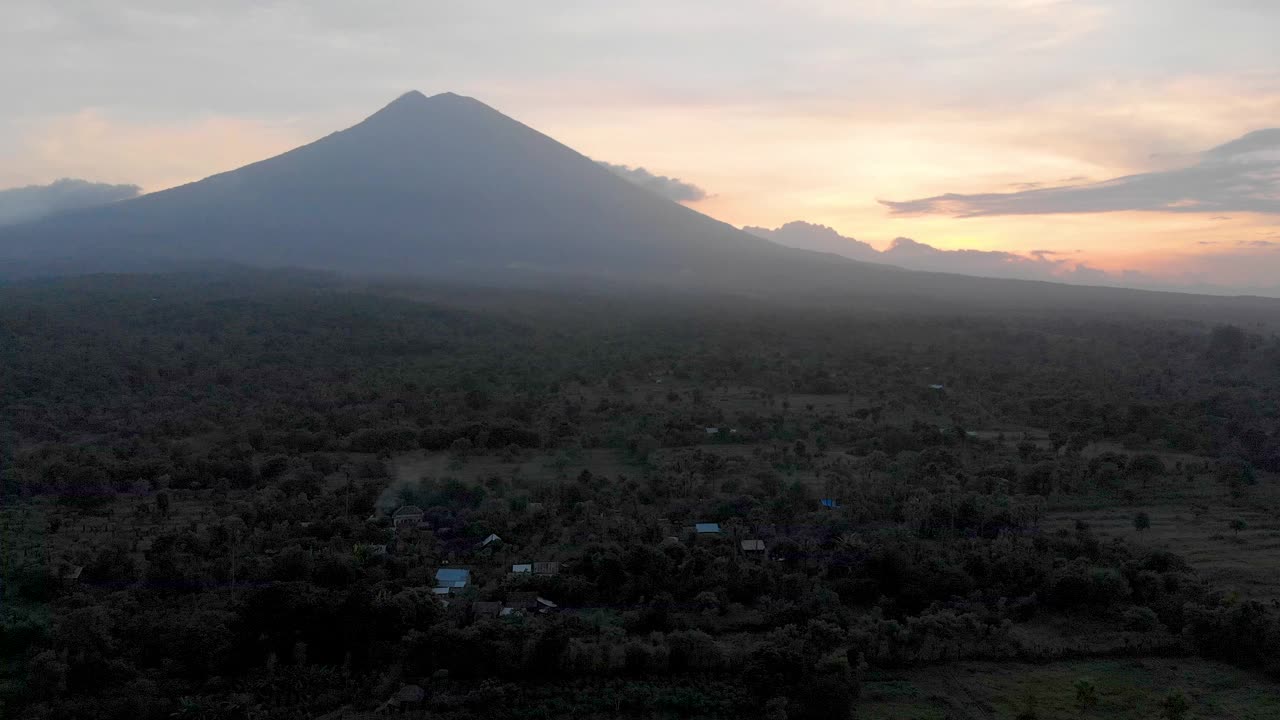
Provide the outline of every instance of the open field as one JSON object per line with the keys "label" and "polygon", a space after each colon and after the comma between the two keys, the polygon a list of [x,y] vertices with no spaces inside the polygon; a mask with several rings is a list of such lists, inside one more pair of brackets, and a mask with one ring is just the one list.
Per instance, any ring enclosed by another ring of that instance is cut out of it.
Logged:
{"label": "open field", "polygon": [[[1218,663],[1192,658],[1072,661],[1042,665],[978,662],[959,663],[901,672],[877,672],[863,682],[862,697],[855,712],[860,720],[1011,720],[1033,708],[1037,720],[1092,718],[1113,720],[1145,720],[1160,717],[1161,705],[1170,692],[1181,691],[1189,703],[1188,719],[1265,720],[1280,718],[1280,686],[1261,676]],[[1096,687],[1097,706],[1083,713],[1077,704],[1076,682],[1087,680]]]}
{"label": "open field", "polygon": [[0,560],[8,565],[41,559],[53,565],[64,562],[82,565],[100,548],[119,543],[126,547],[135,560],[141,560],[152,539],[162,533],[187,528],[201,529],[220,520],[211,490],[196,491],[169,491],[170,502],[167,512],[162,513],[153,509],[144,513],[137,510],[142,505],[154,506],[156,494],[148,492],[118,496],[110,502],[88,511],[57,503],[51,496],[30,498],[22,504],[0,509]]}
{"label": "open field", "polygon": [[[1102,539],[1118,538],[1142,547],[1171,551],[1181,556],[1214,586],[1232,589],[1247,597],[1262,598],[1280,597],[1280,520],[1275,513],[1243,505],[1210,505],[1198,513],[1188,505],[1159,504],[1052,513],[1046,523],[1046,529],[1072,527],[1076,521],[1086,522]],[[1147,512],[1152,526],[1143,532],[1135,529],[1133,519],[1137,512]],[[1236,533],[1229,525],[1236,519],[1245,521],[1247,528]]]}

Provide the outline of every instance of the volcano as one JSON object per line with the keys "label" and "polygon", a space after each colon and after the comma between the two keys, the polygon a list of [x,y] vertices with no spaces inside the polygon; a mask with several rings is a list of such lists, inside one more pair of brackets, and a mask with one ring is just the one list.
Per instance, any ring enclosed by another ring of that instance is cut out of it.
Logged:
{"label": "volcano", "polygon": [[450,93],[429,97],[410,91],[355,126],[267,160],[127,202],[64,215],[0,232],[0,257],[73,264],[78,260],[125,266],[142,261],[215,261],[342,271],[455,276],[502,269],[625,276],[673,274],[698,275],[723,263],[728,255],[753,255],[764,261],[788,253],[782,248],[673,202],[622,179],[589,158],[474,99]]}

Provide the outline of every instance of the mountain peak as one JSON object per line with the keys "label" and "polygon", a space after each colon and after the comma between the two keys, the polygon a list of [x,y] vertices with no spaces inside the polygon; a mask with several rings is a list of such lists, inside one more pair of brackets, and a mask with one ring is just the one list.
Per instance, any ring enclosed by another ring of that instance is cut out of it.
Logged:
{"label": "mountain peak", "polygon": [[475,104],[479,102],[473,98],[450,92],[444,92],[428,96],[417,90],[410,90],[401,95],[383,108],[383,109],[423,107],[430,105],[463,104]]}
{"label": "mountain peak", "polygon": [[496,112],[483,103],[473,98],[449,92],[428,96],[417,90],[411,90],[398,97],[368,118],[380,122],[391,120],[400,124],[421,121],[425,115],[432,114],[438,116],[442,114],[469,114],[465,111],[487,110]]}
{"label": "mountain peak", "polygon": [[419,102],[429,99],[423,93],[417,90],[409,90],[396,98],[389,105],[405,104]]}

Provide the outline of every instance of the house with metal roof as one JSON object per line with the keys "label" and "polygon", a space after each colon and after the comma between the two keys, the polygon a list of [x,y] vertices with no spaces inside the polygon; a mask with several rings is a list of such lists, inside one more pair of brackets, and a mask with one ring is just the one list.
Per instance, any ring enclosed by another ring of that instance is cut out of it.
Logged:
{"label": "house with metal roof", "polygon": [[766,549],[763,540],[759,539],[745,539],[740,542],[741,549],[746,552],[762,552]]}
{"label": "house with metal roof", "polygon": [[721,530],[719,523],[696,523],[694,527],[696,534],[719,534]]}
{"label": "house with metal roof", "polygon": [[460,568],[441,568],[436,571],[435,577],[438,588],[444,588],[452,590],[467,588],[471,581],[471,570]]}

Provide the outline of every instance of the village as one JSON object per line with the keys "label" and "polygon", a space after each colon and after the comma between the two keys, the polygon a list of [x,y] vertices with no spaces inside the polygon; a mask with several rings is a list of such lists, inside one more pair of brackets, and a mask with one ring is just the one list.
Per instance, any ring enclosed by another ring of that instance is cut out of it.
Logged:
{"label": "village", "polygon": [[[1056,376],[1015,374],[1042,347],[995,327],[967,354],[934,347],[931,325],[893,356],[872,335],[905,331],[868,324],[844,354],[802,344],[761,358],[677,352],[659,362],[642,358],[650,338],[631,339],[605,358],[594,339],[540,338],[547,365],[535,374],[515,355],[508,370],[454,372],[467,345],[451,348],[431,384],[422,365],[410,373],[367,368],[363,356],[338,371],[247,359],[248,370],[274,374],[230,403],[211,382],[205,404],[176,420],[157,412],[129,427],[104,412],[85,421],[99,439],[33,443],[0,476],[17,500],[0,507],[3,639],[17,641],[0,698],[91,713],[109,697],[114,717],[152,716],[350,718],[387,714],[441,718],[652,717],[762,717],[817,720],[857,713],[869,719],[959,716],[971,688],[940,685],[928,668],[968,668],[1004,682],[987,701],[1000,718],[1028,713],[1027,682],[1035,687],[1041,707],[1073,707],[1075,688],[1101,670],[1147,688],[1181,687],[1232,708],[1235,687],[1266,687],[1268,607],[1274,597],[1277,482],[1256,432],[1197,428],[1198,411],[1108,404],[1109,377],[1062,370],[1090,393],[1059,392]],[[14,402],[23,430],[37,435],[73,422],[39,404]],[[1116,687],[1095,687],[1107,707],[1155,707],[1167,692],[1126,699]],[[310,371],[315,392],[256,393]],[[337,322],[311,343],[328,353],[348,330]],[[497,342],[464,323],[456,326],[490,358]],[[1238,437],[1259,447],[1251,462],[1227,451]],[[395,337],[420,315],[405,314],[381,337]],[[310,333],[314,311],[306,305],[296,321]]]}

